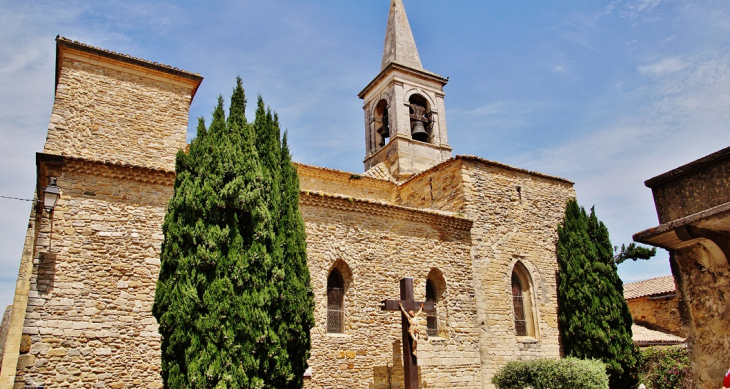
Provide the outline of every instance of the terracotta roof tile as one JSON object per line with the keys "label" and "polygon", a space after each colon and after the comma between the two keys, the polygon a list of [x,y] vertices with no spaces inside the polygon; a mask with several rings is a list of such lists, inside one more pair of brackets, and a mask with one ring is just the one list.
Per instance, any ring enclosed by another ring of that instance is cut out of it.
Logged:
{"label": "terracotta roof tile", "polygon": [[394,181],[393,177],[389,173],[384,167],[384,163],[381,163],[372,167],[362,174],[364,176],[383,180]]}
{"label": "terracotta roof tile", "polygon": [[626,284],[624,284],[624,298],[628,300],[629,299],[655,295],[665,294],[675,292],[675,285],[673,276],[670,275]]}

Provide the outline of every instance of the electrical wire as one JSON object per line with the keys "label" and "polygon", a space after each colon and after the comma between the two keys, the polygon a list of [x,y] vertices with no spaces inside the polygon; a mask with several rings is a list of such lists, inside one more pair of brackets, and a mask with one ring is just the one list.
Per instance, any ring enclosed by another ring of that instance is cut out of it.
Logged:
{"label": "electrical wire", "polygon": [[16,197],[4,196],[0,195],[0,198],[2,198],[16,200],[25,201],[36,202],[40,202],[39,200],[29,199],[18,198]]}

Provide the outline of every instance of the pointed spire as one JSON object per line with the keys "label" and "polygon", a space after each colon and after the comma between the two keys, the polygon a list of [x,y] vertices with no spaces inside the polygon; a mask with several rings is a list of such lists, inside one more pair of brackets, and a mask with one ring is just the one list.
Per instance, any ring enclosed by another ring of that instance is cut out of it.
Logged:
{"label": "pointed spire", "polygon": [[402,0],[391,0],[391,3],[387,27],[381,69],[385,69],[390,63],[395,62],[413,68],[421,70],[423,69],[410,26],[405,11]]}

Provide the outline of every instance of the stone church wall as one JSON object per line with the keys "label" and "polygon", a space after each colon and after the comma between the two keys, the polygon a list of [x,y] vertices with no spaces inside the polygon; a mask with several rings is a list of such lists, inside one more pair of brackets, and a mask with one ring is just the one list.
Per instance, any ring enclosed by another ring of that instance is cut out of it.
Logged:
{"label": "stone church wall", "polygon": [[[463,219],[339,198],[315,195],[302,195],[301,210],[306,224],[309,265],[316,302],[315,312],[316,324],[312,332],[312,377],[307,383],[307,388],[403,388],[403,379],[400,313],[380,311],[379,302],[384,299],[399,299],[399,279],[410,275],[414,280],[414,292],[417,299],[425,300],[425,281],[433,268],[442,271],[446,286],[438,305],[440,336],[418,342],[421,387],[481,387],[479,344],[475,295],[470,263],[470,222]],[[326,287],[328,274],[336,266],[345,277],[345,334],[328,334],[326,330]],[[425,319],[420,322],[425,329]]]}
{"label": "stone church wall", "polygon": [[389,203],[393,202],[395,194],[396,187],[395,183],[384,180],[367,177],[357,174],[320,167],[315,167],[295,162],[300,180],[300,189],[308,191],[335,194],[357,198]]}
{"label": "stone church wall", "polygon": [[[472,232],[472,263],[476,279],[475,286],[479,314],[478,323],[480,328],[482,363],[484,370],[483,381],[491,387],[491,376],[508,361],[549,357],[554,358],[561,356],[557,318],[557,260],[555,250],[557,238],[557,225],[563,221],[566,200],[576,197],[571,182],[520,170],[482,160],[464,158],[466,204],[465,211],[466,217],[474,221]],[[511,288],[511,274],[517,262],[523,264],[529,274],[529,303],[532,307],[535,328],[531,336],[519,337],[515,335]]]}
{"label": "stone church wall", "polygon": [[453,159],[445,163],[428,170],[411,178],[398,188],[398,204],[418,208],[426,208],[454,212],[463,212],[465,205],[465,196],[463,188],[464,183],[463,162],[459,159]]}
{"label": "stone church wall", "polygon": [[[15,382],[28,382],[51,387],[69,387],[154,388],[163,387],[160,375],[160,337],[151,309],[159,267],[160,246],[162,241],[161,226],[168,201],[172,194],[173,174],[146,174],[125,169],[116,171],[108,166],[81,161],[68,161],[58,176],[58,184],[63,194],[54,211],[52,237],[48,220],[44,218],[38,240],[38,256],[33,270],[24,330],[30,341],[30,348],[21,358]],[[145,179],[156,182],[138,182]]]}
{"label": "stone church wall", "polygon": [[112,63],[101,58],[67,54],[62,60],[62,70],[59,77],[44,153],[72,156],[93,160],[129,164],[170,171],[174,171],[174,158],[177,150],[185,148],[187,125],[192,85],[174,85],[171,80],[150,78],[149,74],[138,72],[131,66],[124,68],[118,63]]}

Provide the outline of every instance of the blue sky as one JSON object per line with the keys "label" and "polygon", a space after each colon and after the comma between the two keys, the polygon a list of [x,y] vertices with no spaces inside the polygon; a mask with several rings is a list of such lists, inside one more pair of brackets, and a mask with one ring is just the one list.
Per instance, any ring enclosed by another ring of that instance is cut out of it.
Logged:
{"label": "blue sky", "polygon": [[[586,207],[595,206],[599,217],[609,228],[614,244],[629,243],[632,234],[658,224],[650,191],[642,181],[730,145],[730,4],[727,0],[521,1],[469,1],[403,0],[425,69],[451,78],[446,88],[446,117],[453,154],[473,155],[574,180],[579,202]],[[362,106],[356,94],[379,72],[389,0],[345,1],[341,0],[191,1],[0,1],[0,195],[31,198],[35,179],[35,153],[42,150],[53,101],[55,35],[200,73],[205,79],[193,102],[188,137],[194,136],[195,117],[209,117],[219,93],[228,98],[237,74],[242,76],[250,103],[261,93],[266,103],[279,113],[282,125],[288,129],[295,161],[361,173],[365,147]],[[11,303],[30,207],[28,202],[0,199],[0,307]],[[625,283],[670,274],[666,252],[661,251],[654,260],[620,265],[619,272]]]}

